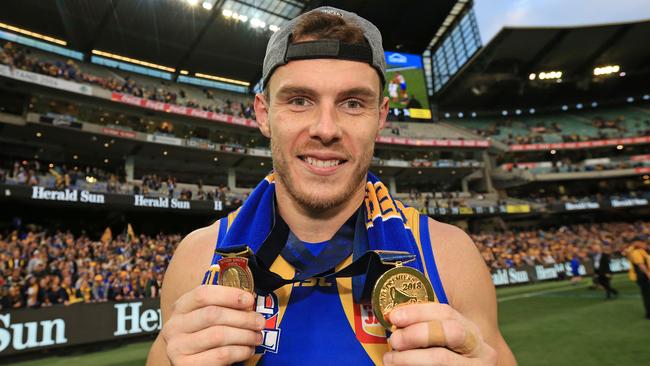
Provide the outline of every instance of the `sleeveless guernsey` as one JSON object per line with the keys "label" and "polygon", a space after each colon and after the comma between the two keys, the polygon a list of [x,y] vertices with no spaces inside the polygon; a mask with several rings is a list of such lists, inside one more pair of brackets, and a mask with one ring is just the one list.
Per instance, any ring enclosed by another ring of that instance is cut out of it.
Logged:
{"label": "sleeveless guernsey", "polygon": [[[266,318],[263,344],[257,347],[255,355],[243,365],[381,365],[383,354],[389,350],[384,329],[375,317],[369,304],[356,304],[353,300],[351,278],[326,279],[322,278],[313,278],[300,282],[286,285],[267,296],[256,295],[256,311]],[[428,217],[411,208],[404,208],[405,225],[412,231],[420,252],[415,254],[420,258],[427,276],[432,282],[437,302],[447,303],[447,299],[437,270],[429,236]],[[285,278],[293,278],[297,270],[284,258],[289,256],[283,251],[269,269]],[[220,227],[216,245],[218,247],[238,212],[236,211],[220,220]],[[215,258],[204,277],[203,284],[216,284],[218,274]],[[352,262],[351,254],[337,266],[336,271]],[[322,243],[315,246],[330,245]]]}

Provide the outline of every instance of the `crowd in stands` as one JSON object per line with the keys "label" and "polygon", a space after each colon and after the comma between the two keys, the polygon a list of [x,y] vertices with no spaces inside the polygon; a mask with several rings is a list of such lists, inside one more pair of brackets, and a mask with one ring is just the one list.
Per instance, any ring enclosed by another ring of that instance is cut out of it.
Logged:
{"label": "crowd in stands", "polygon": [[140,194],[151,197],[166,197],[187,200],[200,200],[221,201],[224,206],[240,206],[246,196],[232,193],[226,185],[218,185],[213,189],[208,189],[200,179],[193,190],[186,186],[179,188],[176,178],[170,175],[165,178],[157,174],[144,175],[139,183],[135,181],[128,183],[123,173],[111,173],[95,167],[83,166],[70,167],[64,164],[45,164],[37,160],[25,161],[15,161],[12,167],[6,167],[0,166],[0,183],[7,183],[33,186],[37,185],[60,190],[67,189],[86,189],[94,192],[122,194]]}
{"label": "crowd in stands", "polygon": [[100,240],[92,240],[84,234],[76,236],[69,232],[50,232],[35,228],[28,230],[15,230],[0,236],[0,309],[30,308],[110,301],[124,301],[136,299],[159,297],[163,276],[175,247],[181,239],[180,235],[135,236],[131,228],[127,234],[114,237],[108,228]]}
{"label": "crowd in stands", "polygon": [[6,42],[0,50],[0,64],[4,64],[14,68],[81,83],[88,83],[112,91],[126,94],[145,99],[188,107],[222,114],[226,114],[253,119],[255,118],[252,102],[242,103],[237,103],[227,99],[223,102],[217,98],[215,92],[207,88],[202,89],[205,98],[212,103],[201,103],[196,99],[191,97],[181,88],[174,90],[167,82],[160,80],[158,86],[144,85],[137,82],[128,76],[123,77],[101,77],[84,72],[74,60],[56,61],[41,60],[32,54],[29,48],[22,47],[12,42]]}
{"label": "crowd in stands", "polygon": [[[0,236],[0,309],[35,308],[57,305],[154,298],[159,296],[164,273],[176,246],[181,239],[181,235],[136,236],[130,227],[122,234],[114,237],[108,228],[99,240],[91,240],[86,234],[76,235],[69,232],[50,232],[32,226],[28,230],[15,230]],[[577,224],[549,229],[479,233],[471,236],[489,268],[494,269],[563,263],[576,259],[581,262],[588,260],[596,245],[604,246],[617,255],[622,255],[631,241],[636,239],[647,240],[650,236],[650,222],[641,221],[632,223]]]}
{"label": "crowd in stands", "polygon": [[591,255],[595,245],[601,245],[609,249],[615,254],[622,255],[633,239],[640,238],[647,241],[650,237],[650,221],[640,221],[633,223],[582,224],[563,226],[547,230],[535,229],[519,231],[507,231],[499,233],[481,233],[471,235],[485,261],[491,269],[519,267],[525,265],[549,265],[568,262],[575,258],[582,262],[587,260]]}
{"label": "crowd in stands", "polygon": [[550,195],[547,193],[539,193],[533,192],[529,194],[527,199],[534,202],[547,205],[572,203],[573,204],[595,202],[600,202],[608,200],[617,200],[641,198],[646,198],[650,197],[650,193],[648,191],[634,190],[628,190],[630,191],[616,193],[612,192],[610,193],[600,192],[595,194],[585,195],[576,195],[564,194]]}
{"label": "crowd in stands", "polygon": [[519,167],[517,163],[508,166],[507,171],[511,171],[515,169],[525,170],[529,170],[535,173],[563,173],[586,172],[596,172],[610,170],[616,170],[640,168],[649,165],[644,161],[616,160],[608,161],[604,163],[593,164],[575,163],[569,158],[565,158],[563,159],[551,162],[548,166],[531,167],[528,162],[520,165]]}
{"label": "crowd in stands", "polygon": [[[451,191],[429,192],[421,192],[417,189],[413,188],[409,190],[408,196],[397,195],[398,200],[399,199],[405,204],[409,206],[418,208],[423,214],[432,214],[434,209],[441,208],[450,209],[464,207],[470,207],[471,205],[470,201],[481,201],[485,200],[484,194],[475,194]],[[497,202],[493,200],[492,205],[497,205]]]}

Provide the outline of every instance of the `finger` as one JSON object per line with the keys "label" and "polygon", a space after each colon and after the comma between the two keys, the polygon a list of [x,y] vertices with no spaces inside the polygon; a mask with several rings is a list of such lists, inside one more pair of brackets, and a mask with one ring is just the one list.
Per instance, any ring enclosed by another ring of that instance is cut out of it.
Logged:
{"label": "finger", "polygon": [[413,324],[436,319],[440,320],[447,319],[455,319],[459,317],[459,314],[450,305],[431,302],[421,303],[397,306],[388,315],[391,323],[398,328],[402,328]]}
{"label": "finger", "polygon": [[189,356],[182,357],[182,363],[187,365],[198,366],[230,365],[237,362],[243,362],[253,356],[255,348],[246,346],[227,346],[213,349]]}
{"label": "finger", "polygon": [[400,351],[411,349],[434,347],[445,347],[457,353],[470,356],[476,354],[479,346],[479,338],[473,330],[462,322],[456,320],[451,319],[447,320],[432,320],[427,322],[417,323],[404,328],[400,328],[392,334],[389,340],[391,345],[395,350]]}
{"label": "finger", "polygon": [[449,365],[460,366],[472,365],[477,363],[475,359],[471,359],[464,357],[445,348],[434,347],[434,348],[399,351],[386,352],[383,357],[383,362],[385,366],[400,366],[404,365],[415,366],[429,366],[433,365],[438,366],[445,366]]}
{"label": "finger", "polygon": [[231,287],[215,285],[202,285],[195,288],[182,296],[173,304],[171,309],[172,313],[188,313],[193,310],[210,305],[217,305],[235,309],[250,310],[254,303],[254,298],[252,294],[240,289]]}
{"label": "finger", "polygon": [[185,335],[177,340],[170,346],[175,347],[175,350],[183,354],[188,355],[200,353],[215,348],[232,345],[249,346],[256,346],[262,343],[262,333],[259,331],[255,331],[224,326],[213,326],[194,333]]}
{"label": "finger", "polygon": [[260,314],[253,311],[245,311],[233,309],[225,307],[210,305],[185,314],[180,314],[169,321],[167,325],[173,328],[178,332],[187,333],[192,333],[216,325],[221,325],[253,330],[260,330],[264,329],[265,323],[264,317]]}

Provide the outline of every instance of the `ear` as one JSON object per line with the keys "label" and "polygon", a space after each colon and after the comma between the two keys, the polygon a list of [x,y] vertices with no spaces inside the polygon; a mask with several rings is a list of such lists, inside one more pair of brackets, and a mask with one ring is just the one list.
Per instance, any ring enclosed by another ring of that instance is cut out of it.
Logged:
{"label": "ear", "polygon": [[387,118],[387,116],[389,112],[389,98],[387,97],[383,97],[383,99],[380,105],[379,110],[379,126],[377,135],[378,133],[382,131],[385,126]]}
{"label": "ear", "polygon": [[265,137],[270,138],[271,136],[269,121],[269,106],[268,102],[262,93],[256,93],[254,103],[254,107],[257,123],[259,128],[261,132]]}

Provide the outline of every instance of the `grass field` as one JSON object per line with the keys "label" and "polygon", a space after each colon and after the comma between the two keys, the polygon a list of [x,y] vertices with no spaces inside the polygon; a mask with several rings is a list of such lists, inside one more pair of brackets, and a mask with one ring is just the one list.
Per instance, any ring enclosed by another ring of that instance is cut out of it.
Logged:
{"label": "grass field", "polygon": [[[623,274],[614,277],[613,286],[620,291],[619,299],[605,301],[603,291],[588,289],[587,279],[575,287],[566,282],[555,282],[498,289],[499,312],[501,329],[521,365],[650,365],[650,320],[643,319],[643,311],[638,287]],[[34,365],[63,366],[94,365],[101,366],[127,366],[143,364],[151,342],[140,342],[107,351],[61,357],[53,357],[13,364],[23,366]]]}

